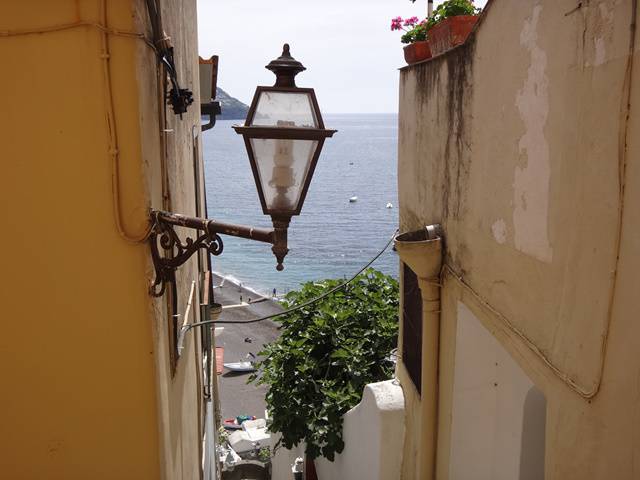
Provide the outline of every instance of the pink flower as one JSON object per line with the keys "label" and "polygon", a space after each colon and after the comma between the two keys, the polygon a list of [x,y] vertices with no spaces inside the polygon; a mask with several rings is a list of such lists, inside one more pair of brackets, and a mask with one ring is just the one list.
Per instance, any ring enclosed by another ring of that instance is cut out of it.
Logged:
{"label": "pink flower", "polygon": [[404,26],[413,26],[419,22],[419,18],[415,16],[404,20]]}
{"label": "pink flower", "polygon": [[391,29],[392,31],[396,30],[400,30],[402,29],[402,25],[403,19],[400,17],[396,17],[391,20]]}

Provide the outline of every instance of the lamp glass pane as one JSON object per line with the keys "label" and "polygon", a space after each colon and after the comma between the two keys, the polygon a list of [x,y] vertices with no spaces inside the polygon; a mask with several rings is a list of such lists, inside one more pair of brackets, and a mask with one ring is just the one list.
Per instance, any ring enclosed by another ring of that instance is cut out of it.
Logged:
{"label": "lamp glass pane", "polygon": [[278,211],[291,212],[296,210],[309,169],[314,154],[318,145],[318,141],[308,140],[276,139],[260,139],[252,138],[251,143],[256,161],[259,178],[268,211]]}
{"label": "lamp glass pane", "polygon": [[254,117],[250,124],[252,126],[266,126],[310,128],[318,128],[318,124],[309,92],[303,93],[263,91],[259,97]]}

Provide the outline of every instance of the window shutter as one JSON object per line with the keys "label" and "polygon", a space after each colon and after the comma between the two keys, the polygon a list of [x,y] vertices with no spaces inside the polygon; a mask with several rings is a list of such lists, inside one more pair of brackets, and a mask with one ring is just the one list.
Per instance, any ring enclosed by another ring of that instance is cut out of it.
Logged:
{"label": "window shutter", "polygon": [[421,393],[422,347],[422,300],[417,277],[415,273],[405,264],[403,264],[403,335],[402,360],[411,378],[419,393]]}

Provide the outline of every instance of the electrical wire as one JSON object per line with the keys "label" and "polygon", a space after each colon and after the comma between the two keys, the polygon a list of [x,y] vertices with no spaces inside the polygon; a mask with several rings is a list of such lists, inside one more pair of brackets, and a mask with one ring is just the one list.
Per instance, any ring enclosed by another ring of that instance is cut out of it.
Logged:
{"label": "electrical wire", "polygon": [[119,156],[118,141],[115,121],[113,95],[111,83],[111,76],[109,59],[110,57],[108,36],[112,35],[140,39],[153,50],[157,51],[153,43],[142,33],[108,28],[107,20],[107,7],[106,0],[99,0],[100,23],[88,21],[80,21],[31,29],[11,30],[0,30],[0,37],[13,37],[56,32],[83,27],[94,27],[100,32],[101,40],[101,48],[100,57],[102,64],[105,92],[106,115],[109,143],[109,155],[111,159],[111,175],[114,218],[119,235],[131,243],[141,243],[146,241],[151,231],[151,225],[148,225],[143,233],[134,236],[125,231],[121,217],[120,193],[119,184]]}
{"label": "electrical wire", "polygon": [[119,167],[120,156],[115,118],[112,85],[111,86],[110,53],[109,49],[107,5],[106,0],[100,0],[100,18],[101,24],[104,28],[100,30],[101,32],[101,53],[100,57],[102,60],[105,94],[106,117],[107,123],[109,147],[109,154],[111,158],[111,169],[113,212],[115,224],[119,234],[123,239],[130,243],[136,244],[145,242],[151,233],[152,225],[149,223],[143,232],[133,235],[127,232],[123,224],[120,200],[120,190]]}
{"label": "electrical wire", "polygon": [[314,304],[325,298],[335,292],[345,287],[354,280],[380,257],[387,249],[390,246],[399,230],[397,228],[391,237],[385,245],[369,262],[350,278],[339,285],[331,289],[319,296],[313,299],[283,311],[247,321],[225,320],[211,320],[189,324],[183,327],[183,335],[187,331],[194,327],[213,324],[250,324],[263,321],[291,313]]}
{"label": "electrical wire", "polygon": [[116,35],[140,39],[155,50],[153,46],[143,34],[134,32],[110,29],[107,24],[107,5],[105,0],[100,0],[99,4],[100,18],[100,23],[83,21],[40,28],[10,31],[0,31],[0,37],[5,37],[47,33],[88,26],[99,29],[101,40],[101,50],[100,57],[102,61],[105,92],[106,115],[109,145],[109,155],[111,159],[112,195],[115,225],[120,236],[130,243],[143,243],[148,237],[151,230],[151,224],[146,228],[145,232],[137,235],[130,235],[124,228],[121,217],[120,193],[119,184],[119,158],[120,154],[118,146],[117,130],[116,130],[109,58],[110,58],[108,35]]}
{"label": "electrical wire", "polygon": [[107,28],[106,26],[98,23],[87,21],[78,21],[70,23],[54,25],[39,28],[15,30],[0,30],[0,37],[13,37],[56,32],[83,27],[92,27],[112,35],[141,39],[150,47],[155,50],[152,42],[142,33],[130,31]]}

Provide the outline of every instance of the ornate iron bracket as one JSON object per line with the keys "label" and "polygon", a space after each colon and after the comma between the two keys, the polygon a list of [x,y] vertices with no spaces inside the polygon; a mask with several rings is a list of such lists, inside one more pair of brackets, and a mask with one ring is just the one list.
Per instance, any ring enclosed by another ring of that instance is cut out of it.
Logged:
{"label": "ornate iron bracket", "polygon": [[188,236],[183,243],[174,229],[175,223],[166,220],[164,212],[151,211],[153,226],[149,239],[151,248],[151,252],[155,270],[155,279],[149,290],[152,296],[159,297],[165,293],[167,282],[175,286],[175,271],[182,265],[196,252],[201,249],[206,250],[209,254],[217,256],[223,252],[223,242],[220,236],[206,228],[206,221],[203,221],[204,234],[199,234],[195,239]]}
{"label": "ornate iron bracket", "polygon": [[[274,229],[267,229],[229,223],[160,211],[151,211],[152,229],[149,238],[151,252],[155,270],[155,279],[149,290],[152,296],[159,297],[165,293],[167,282],[172,286],[172,292],[175,298],[175,271],[189,259],[198,250],[203,249],[212,255],[220,255],[223,250],[223,243],[221,237],[217,234],[222,234],[265,242],[273,245],[272,250],[276,257],[278,271],[283,269],[282,263],[288,251],[287,244],[287,233],[290,217],[283,217],[273,218]],[[196,231],[195,237],[187,237],[183,243],[175,230],[176,226],[192,229]]]}

